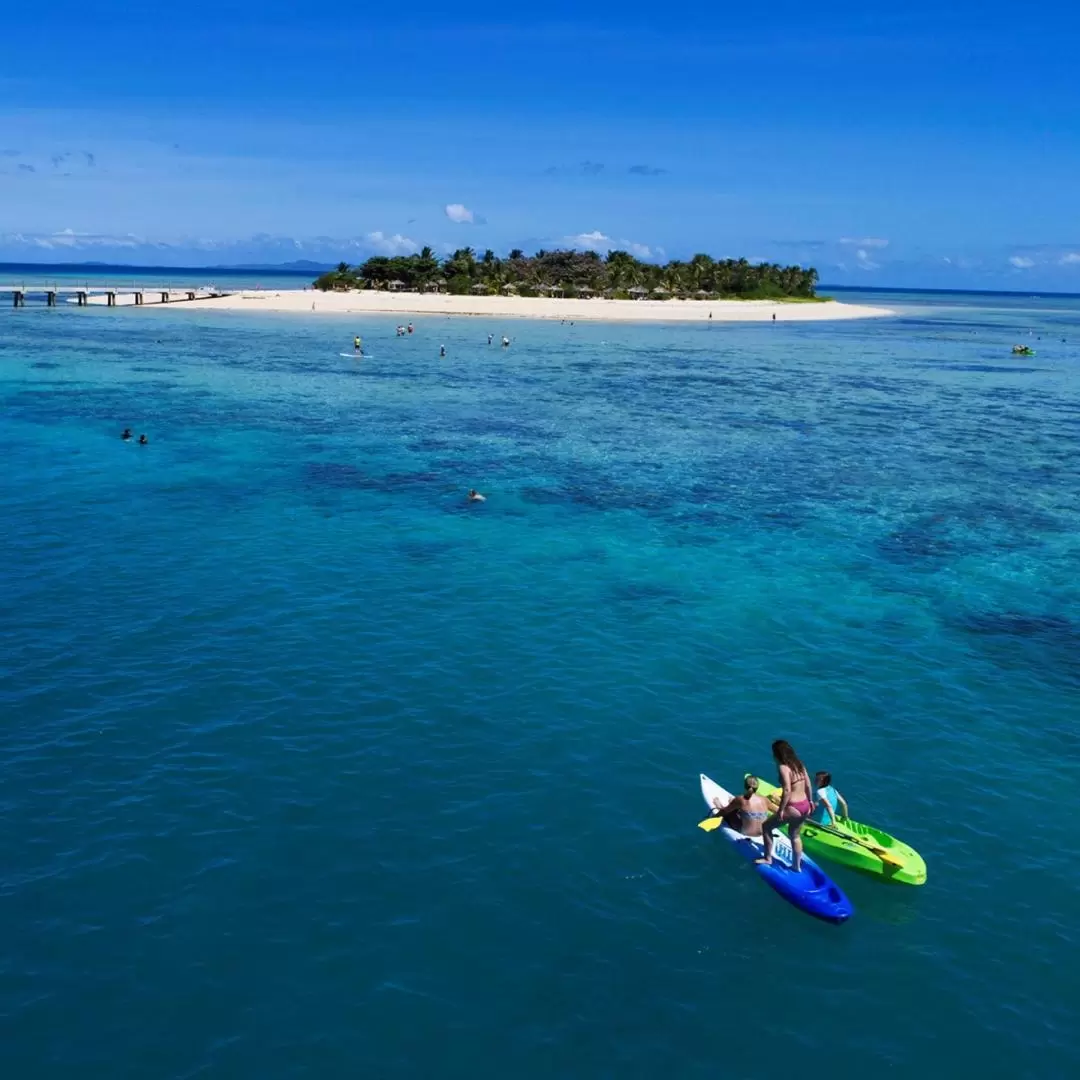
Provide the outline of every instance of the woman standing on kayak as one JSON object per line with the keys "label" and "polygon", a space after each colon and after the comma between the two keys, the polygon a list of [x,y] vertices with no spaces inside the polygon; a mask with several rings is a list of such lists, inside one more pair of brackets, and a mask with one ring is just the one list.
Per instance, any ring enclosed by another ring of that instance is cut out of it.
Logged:
{"label": "woman standing on kayak", "polygon": [[782,789],[778,810],[763,824],[764,857],[756,862],[767,864],[772,864],[773,832],[782,824],[787,824],[793,853],[793,870],[800,873],[803,854],[801,828],[813,809],[811,781],[806,769],[787,740],[779,739],[772,743],[772,753],[778,768],[779,782]]}

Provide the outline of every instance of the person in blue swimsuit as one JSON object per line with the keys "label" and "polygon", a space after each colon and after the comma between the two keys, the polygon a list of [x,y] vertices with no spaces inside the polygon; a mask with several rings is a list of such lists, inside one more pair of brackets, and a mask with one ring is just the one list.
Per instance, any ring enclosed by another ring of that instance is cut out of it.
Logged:
{"label": "person in blue swimsuit", "polygon": [[744,781],[744,795],[734,797],[726,806],[719,805],[719,799],[714,800],[712,814],[722,818],[725,825],[749,837],[761,837],[763,824],[770,814],[769,804],[765,798],[757,794],[758,780],[755,776],[747,776]]}
{"label": "person in blue swimsuit", "polygon": [[847,803],[841,794],[832,784],[831,773],[820,771],[815,774],[815,786],[817,797],[817,804],[811,816],[811,821],[824,824],[835,826],[839,820],[845,819],[849,816]]}

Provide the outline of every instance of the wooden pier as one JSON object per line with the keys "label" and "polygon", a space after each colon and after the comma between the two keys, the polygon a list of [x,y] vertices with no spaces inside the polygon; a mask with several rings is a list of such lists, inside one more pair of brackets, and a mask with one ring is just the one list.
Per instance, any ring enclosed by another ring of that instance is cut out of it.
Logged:
{"label": "wooden pier", "polygon": [[0,284],[0,296],[11,294],[14,308],[24,308],[28,297],[43,298],[47,307],[56,307],[60,296],[64,296],[67,303],[72,303],[80,307],[91,305],[103,305],[108,307],[165,305],[226,296],[230,292],[212,287],[201,288],[157,286],[152,287],[138,286],[121,287],[116,286],[67,285],[51,284]]}

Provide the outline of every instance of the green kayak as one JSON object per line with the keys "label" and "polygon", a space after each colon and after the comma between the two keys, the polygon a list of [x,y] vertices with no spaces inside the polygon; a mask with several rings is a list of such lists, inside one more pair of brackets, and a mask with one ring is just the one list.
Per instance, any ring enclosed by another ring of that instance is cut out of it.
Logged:
{"label": "green kayak", "polygon": [[[854,869],[875,875],[885,880],[914,885],[923,885],[926,880],[926,866],[922,857],[912,848],[885,832],[849,819],[838,820],[836,826],[809,824],[803,826],[802,833],[806,850],[812,856],[821,856],[844,864]],[[769,799],[777,799],[781,791],[778,787],[759,778],[758,793]]]}

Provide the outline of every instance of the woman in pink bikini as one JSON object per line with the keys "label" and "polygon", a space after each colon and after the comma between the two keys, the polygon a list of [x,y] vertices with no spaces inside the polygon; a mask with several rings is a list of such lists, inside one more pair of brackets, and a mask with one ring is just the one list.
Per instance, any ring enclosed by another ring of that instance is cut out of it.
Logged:
{"label": "woman in pink bikini", "polygon": [[764,822],[762,829],[765,855],[756,862],[767,864],[772,863],[773,833],[780,824],[787,824],[793,855],[793,870],[800,873],[803,854],[801,827],[809,817],[813,808],[813,787],[806,769],[787,740],[778,739],[772,743],[772,753],[777,766],[782,793],[777,811]]}

